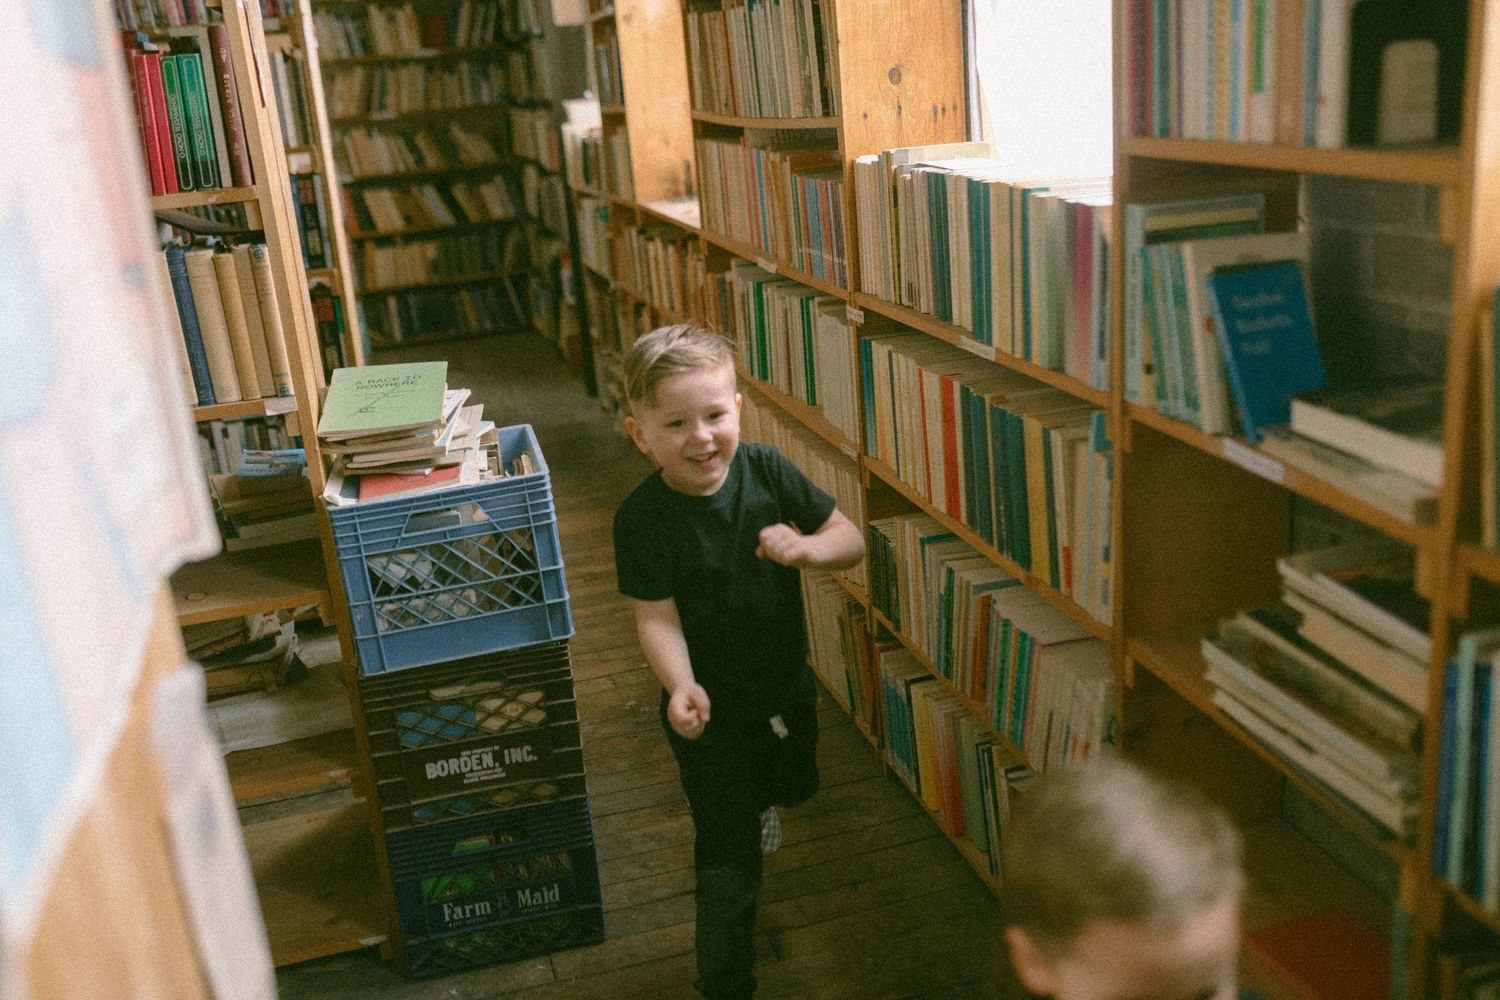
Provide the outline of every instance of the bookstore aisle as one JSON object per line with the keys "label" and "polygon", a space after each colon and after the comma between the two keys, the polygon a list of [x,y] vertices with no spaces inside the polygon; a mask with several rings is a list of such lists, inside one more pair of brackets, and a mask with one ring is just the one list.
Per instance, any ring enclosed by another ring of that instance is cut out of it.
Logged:
{"label": "bookstore aisle", "polygon": [[[451,385],[469,386],[497,424],[532,423],[550,467],[575,627],[573,666],[606,915],[605,943],[420,982],[407,981],[373,949],[277,970],[283,1000],[377,1000],[437,997],[596,1000],[694,997],[691,824],[656,712],[658,686],[639,656],[629,607],[615,589],[610,523],[617,504],[650,469],[645,459],[615,433],[596,400],[588,398],[551,347],[538,337],[511,337],[385,352],[382,363],[448,359]],[[785,846],[769,860],[759,922],[760,1000],[828,998],[960,1000],[995,996],[995,956],[1001,941],[996,900],[910,794],[882,771],[877,757],[850,718],[825,697],[819,755],[824,787],[808,804],[784,814]]]}

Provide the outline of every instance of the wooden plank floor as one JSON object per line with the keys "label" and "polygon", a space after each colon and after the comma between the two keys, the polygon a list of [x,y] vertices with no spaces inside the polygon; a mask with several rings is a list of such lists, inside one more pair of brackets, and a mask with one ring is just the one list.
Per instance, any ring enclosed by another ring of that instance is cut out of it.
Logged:
{"label": "wooden plank floor", "polygon": [[[648,998],[692,1000],[694,977],[691,824],[656,712],[658,689],[636,646],[630,611],[615,589],[610,529],[614,508],[650,469],[644,458],[612,431],[605,416],[542,340],[521,336],[377,355],[382,363],[447,357],[450,386],[469,386],[497,423],[531,422],[550,466],[576,631],[573,660],[589,787],[597,835],[607,930],[605,943],[422,982],[407,982],[372,949],[279,970],[284,998],[520,998],[524,1000],[612,1000]],[[874,751],[848,718],[826,697],[821,712],[821,790],[807,805],[783,813],[784,847],[768,861],[759,917],[758,953],[761,1000],[985,999],[996,995],[996,952],[1001,943],[997,903],[902,784],[883,774]]]}

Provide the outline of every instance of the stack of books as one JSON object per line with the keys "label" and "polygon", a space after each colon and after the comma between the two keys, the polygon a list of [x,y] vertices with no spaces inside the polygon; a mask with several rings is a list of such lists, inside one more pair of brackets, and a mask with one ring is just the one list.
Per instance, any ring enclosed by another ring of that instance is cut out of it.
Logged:
{"label": "stack of books", "polygon": [[181,630],[189,656],[200,663],[204,672],[209,697],[220,697],[252,690],[273,690],[306,672],[298,657],[299,643],[294,629],[296,614],[290,611],[257,614],[186,626]]}
{"label": "stack of books", "polygon": [[1273,753],[1386,830],[1402,838],[1410,834],[1417,809],[1419,731],[1427,703],[1428,605],[1415,591],[1413,556],[1394,543],[1382,540],[1349,543],[1278,559],[1283,585],[1282,603],[1243,612],[1220,623],[1217,637],[1204,638],[1201,646],[1215,703]]}
{"label": "stack of books", "polygon": [[270,545],[314,537],[317,533],[316,512],[307,480],[301,469],[271,474],[251,474],[211,475],[210,482],[213,500],[224,530],[226,548],[233,551]]}
{"label": "stack of books", "polygon": [[449,389],[446,384],[446,361],[336,369],[331,380],[317,432],[324,453],[335,458],[324,493],[325,502],[336,506],[415,495],[449,487],[474,484],[506,474],[500,466],[494,424],[483,419],[483,405],[466,405],[469,389]]}

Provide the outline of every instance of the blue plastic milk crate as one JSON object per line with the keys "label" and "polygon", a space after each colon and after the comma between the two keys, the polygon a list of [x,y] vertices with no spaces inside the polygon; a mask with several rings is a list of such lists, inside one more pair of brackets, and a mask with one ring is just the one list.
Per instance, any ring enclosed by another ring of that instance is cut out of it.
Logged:
{"label": "blue plastic milk crate", "polygon": [[548,469],[530,424],[499,429],[501,460],[507,469],[524,453],[529,455],[536,472],[416,496],[328,509],[349,605],[362,674],[369,676],[566,638],[573,632]]}
{"label": "blue plastic milk crate", "polygon": [[588,799],[579,799],[533,806],[389,834],[386,839],[408,974],[423,975],[469,965],[492,963],[602,938],[602,900]]}

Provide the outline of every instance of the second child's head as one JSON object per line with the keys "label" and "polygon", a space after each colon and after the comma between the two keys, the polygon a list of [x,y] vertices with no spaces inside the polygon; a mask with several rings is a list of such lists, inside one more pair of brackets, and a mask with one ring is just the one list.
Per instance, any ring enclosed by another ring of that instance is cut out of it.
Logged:
{"label": "second child's head", "polygon": [[693,324],[679,324],[655,330],[636,341],[623,359],[624,379],[629,413],[625,427],[641,451],[661,467],[664,483],[680,493],[699,496],[713,495],[723,485],[739,443],[740,396],[737,391],[733,347],[726,339]]}
{"label": "second child's head", "polygon": [[1243,887],[1240,837],[1228,818],[1196,795],[1122,760],[1100,760],[1043,777],[1024,795],[1003,840],[1005,933],[1015,971],[1027,990],[1059,1000],[1228,1000],[1235,996]]}

